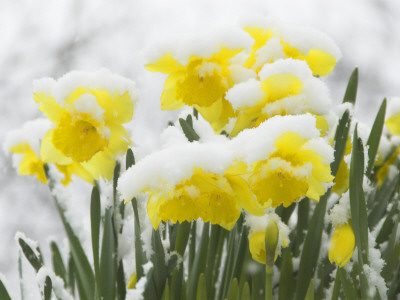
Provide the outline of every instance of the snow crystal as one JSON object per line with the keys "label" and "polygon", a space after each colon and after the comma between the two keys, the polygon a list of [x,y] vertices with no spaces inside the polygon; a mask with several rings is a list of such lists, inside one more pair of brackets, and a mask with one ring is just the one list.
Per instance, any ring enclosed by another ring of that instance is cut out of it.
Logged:
{"label": "snow crystal", "polygon": [[118,93],[121,95],[128,92],[134,104],[138,101],[138,92],[135,86],[135,82],[131,80],[110,72],[108,69],[102,69],[96,72],[80,71],[74,71],[67,73],[56,81],[56,80],[49,78],[38,79],[33,82],[33,88],[35,93],[42,93],[49,94],[54,97],[57,102],[62,105],[64,104],[67,97],[75,90],[80,87],[86,87],[99,90],[106,90],[113,94]]}
{"label": "snow crystal", "polygon": [[282,59],[286,58],[286,55],[284,51],[283,52],[283,47],[279,38],[277,37],[271,37],[266,43],[263,47],[259,48],[256,52],[256,61],[254,65],[254,68],[260,68],[266,63],[280,59]]}
{"label": "snow crystal", "polygon": [[265,64],[259,74],[261,82],[266,79],[275,74],[284,74],[289,73],[299,78],[302,82],[312,77],[312,73],[306,62],[300,60],[296,60],[291,58],[285,59],[280,59],[275,62],[269,64]]}

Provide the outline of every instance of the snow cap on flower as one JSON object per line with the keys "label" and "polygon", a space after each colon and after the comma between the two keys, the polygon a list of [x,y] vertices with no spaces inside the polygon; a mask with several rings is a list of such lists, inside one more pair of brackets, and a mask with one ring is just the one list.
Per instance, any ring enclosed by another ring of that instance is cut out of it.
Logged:
{"label": "snow cap on flower", "polygon": [[291,115],[302,114],[308,112],[323,118],[321,115],[327,114],[331,106],[331,102],[328,90],[326,86],[321,80],[314,77],[306,63],[302,61],[290,59],[283,59],[270,64],[265,65],[259,74],[260,80],[251,79],[233,86],[227,93],[226,97],[231,104],[236,113],[234,126],[230,132],[230,136],[236,136],[242,129],[257,127],[260,123],[269,118],[276,115]]}
{"label": "snow cap on flower", "polygon": [[337,62],[341,57],[341,53],[339,49],[332,39],[315,29],[297,26],[285,26],[272,21],[268,19],[253,19],[244,25],[244,29],[254,39],[254,43],[248,59],[246,63],[246,67],[253,68],[258,72],[264,64],[270,63],[278,59],[285,58],[292,58],[306,61],[314,75],[324,76],[330,73],[334,68]]}
{"label": "snow cap on flower", "polygon": [[297,116],[276,116],[263,123],[259,127],[249,130],[245,130],[230,142],[232,148],[237,149],[236,159],[247,164],[250,168],[248,180],[252,191],[257,196],[257,202],[265,208],[278,206],[282,204],[286,207],[306,196],[317,201],[325,192],[330,185],[333,178],[331,174],[330,165],[333,159],[333,150],[326,140],[320,137],[315,118],[309,114]]}
{"label": "snow cap on flower", "polygon": [[[248,45],[249,39],[242,33],[235,32],[230,38],[230,30],[223,35],[219,36],[219,41],[209,37],[200,38],[196,35],[195,45],[200,45],[195,49],[192,42],[185,46],[175,45],[175,50],[167,51],[147,65],[146,68],[151,71],[165,73],[169,75],[166,80],[164,86],[164,90],[161,96],[161,108],[164,110],[175,110],[187,105],[196,108],[203,117],[211,124],[215,131],[219,133],[227,123],[229,118],[233,117],[233,110],[231,105],[225,98],[226,91],[234,85],[234,78],[230,68],[232,64],[231,59],[243,50]],[[187,51],[192,48],[192,52]],[[239,37],[235,40],[235,36]]]}
{"label": "snow cap on flower", "polygon": [[35,101],[40,104],[39,109],[53,122],[53,127],[45,135],[42,142],[41,155],[44,162],[55,163],[61,165],[68,165],[74,162],[79,164],[96,179],[100,177],[111,179],[116,157],[126,151],[130,141],[128,133],[122,125],[132,119],[134,107],[138,97],[134,82],[114,74],[107,70],[102,70],[98,72],[88,72],[76,71],[68,73],[56,81],[48,78],[41,79],[34,82],[34,91]]}
{"label": "snow cap on flower", "polygon": [[280,217],[276,215],[274,211],[270,210],[263,216],[258,217],[247,214],[245,220],[247,226],[249,226],[249,249],[253,259],[261,263],[265,264],[266,260],[265,239],[265,235],[266,229],[271,220],[275,222],[278,228],[279,236],[277,246],[275,252],[275,259],[280,255],[282,247],[284,248],[288,246],[289,242],[289,229],[287,225],[281,221]]}

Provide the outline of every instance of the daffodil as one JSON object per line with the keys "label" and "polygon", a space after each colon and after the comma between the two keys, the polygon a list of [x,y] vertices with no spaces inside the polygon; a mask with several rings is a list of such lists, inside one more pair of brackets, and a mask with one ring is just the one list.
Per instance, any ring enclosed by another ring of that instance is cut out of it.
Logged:
{"label": "daffodil", "polygon": [[346,265],[352,256],[355,248],[355,238],[353,229],[351,225],[347,223],[340,226],[336,227],[331,239],[329,249],[329,259],[331,263],[334,263],[340,267],[342,267]]}
{"label": "daffodil", "polygon": [[302,138],[300,134],[288,132],[278,138],[275,143],[275,150],[267,159],[255,162],[252,166],[249,181],[251,189],[256,196],[259,204],[265,208],[270,206],[276,207],[282,204],[286,207],[290,205],[295,201],[299,200],[305,197],[318,201],[320,197],[324,194],[326,189],[324,183],[330,183],[333,179],[329,164],[323,161],[322,157],[307,144],[307,140]]}
{"label": "daffodil", "polygon": [[240,132],[247,128],[251,128],[258,127],[261,123],[270,118],[277,115],[290,115],[303,114],[307,112],[314,114],[317,118],[317,123],[321,131],[321,135],[325,135],[329,128],[323,115],[328,113],[331,101],[326,86],[318,79],[312,76],[311,72],[307,65],[303,62],[290,59],[285,59],[266,65],[259,74],[261,80],[250,79],[247,81],[236,85],[228,91],[227,98],[232,104],[235,111],[235,115],[232,129],[230,131],[230,136],[234,137]]}
{"label": "daffodil", "polygon": [[234,83],[229,68],[231,64],[229,60],[243,50],[241,49],[230,49],[226,47],[222,47],[218,52],[208,57],[191,56],[187,63],[183,64],[174,58],[171,53],[167,53],[154,63],[146,65],[147,69],[154,72],[161,72],[169,75],[165,81],[164,90],[161,96],[161,108],[164,110],[176,110],[186,105],[195,107],[200,113],[212,126],[216,132],[220,132],[234,114],[231,104],[225,98],[225,93]]}
{"label": "daffodil", "polygon": [[[340,52],[332,41],[327,37],[318,32],[312,32],[302,29],[280,30],[276,28],[266,29],[260,27],[248,26],[245,29],[255,41],[249,56],[245,64],[246,67],[255,69],[257,72],[260,71],[263,65],[282,58],[291,58],[306,61],[313,73],[313,75],[324,76],[330,73],[334,68],[340,56]],[[303,43],[299,41],[308,41]],[[301,35],[303,39],[299,38]]]}
{"label": "daffodil", "polygon": [[[158,228],[160,221],[170,221],[174,223],[178,222],[191,221],[201,218],[205,222],[209,222],[213,224],[218,224],[228,230],[232,229],[240,215],[242,204],[247,207],[247,203],[251,203],[251,194],[245,180],[238,178],[234,179],[235,175],[222,176],[217,174],[204,172],[202,169],[195,169],[191,177],[184,179],[171,190],[167,192],[163,190],[153,190],[149,193],[149,197],[147,211],[154,228]],[[260,207],[259,213],[263,213]]]}
{"label": "daffodil", "polygon": [[400,146],[395,149],[382,165],[381,165],[376,174],[377,184],[380,188],[390,172],[391,168],[395,168],[395,164],[399,157],[400,153]]}
{"label": "daffodil", "polygon": [[128,132],[122,125],[132,119],[134,103],[137,97],[133,82],[104,70],[98,73],[80,72],[70,72],[57,81],[46,79],[39,80],[35,84],[35,101],[40,103],[40,108],[53,124],[53,128],[48,131],[43,138],[41,149],[41,156],[44,162],[61,165],[80,164],[96,181],[100,176],[109,180],[112,176],[116,157],[126,151],[131,141]]}

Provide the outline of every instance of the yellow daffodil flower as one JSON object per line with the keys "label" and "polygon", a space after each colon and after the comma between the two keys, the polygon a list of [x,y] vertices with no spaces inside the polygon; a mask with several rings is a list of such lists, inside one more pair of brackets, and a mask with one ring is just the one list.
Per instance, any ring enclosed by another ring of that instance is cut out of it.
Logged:
{"label": "yellow daffodil flower", "polygon": [[234,83],[231,77],[229,66],[232,64],[228,61],[243,49],[229,49],[223,46],[220,51],[207,58],[192,55],[186,65],[177,61],[170,53],[166,54],[153,64],[146,65],[147,69],[153,72],[161,72],[169,75],[165,82],[164,90],[161,96],[161,108],[164,110],[173,110],[178,109],[185,105],[195,107],[199,112],[212,126],[214,130],[218,133],[222,130],[229,120],[234,114],[231,104],[225,98],[225,93]]}
{"label": "yellow daffodil flower", "polygon": [[[41,153],[44,162],[61,165],[80,164],[84,170],[97,180],[100,176],[107,179],[111,179],[115,163],[116,156],[125,152],[131,141],[126,130],[122,125],[132,120],[134,96],[128,88],[116,90],[110,90],[96,86],[92,86],[88,83],[98,80],[96,73],[84,73],[88,85],[84,86],[77,79],[75,84],[69,84],[70,77],[76,76],[79,80],[80,72],[68,74],[59,80],[67,83],[59,93],[65,93],[64,97],[57,97],[57,90],[53,91],[41,89],[34,94],[36,102],[40,103],[40,109],[53,123],[54,128],[49,130],[45,135],[42,142]],[[106,72],[103,80],[110,78],[114,80],[116,75]]]}
{"label": "yellow daffodil flower", "polygon": [[346,265],[352,256],[355,248],[355,238],[353,229],[350,224],[344,224],[344,225],[336,227],[331,239],[329,249],[329,259],[331,263],[334,263],[340,267],[342,267]]}
{"label": "yellow daffodil flower", "polygon": [[166,192],[162,190],[149,192],[149,199],[147,207],[147,211],[154,228],[158,228],[159,224],[161,220],[166,222],[169,220],[174,223],[178,222],[191,221],[201,218],[205,222],[210,222],[213,224],[218,224],[228,230],[232,229],[240,215],[241,207],[245,207],[258,215],[264,214],[262,208],[254,205],[251,192],[249,190],[247,182],[240,177],[232,173],[226,176],[205,172],[201,169],[195,169],[193,174],[190,178],[184,179],[170,191]]}
{"label": "yellow daffodil flower", "polygon": [[278,138],[275,143],[276,151],[271,154],[266,160],[255,162],[252,166],[251,174],[249,178],[249,182],[251,189],[256,196],[259,204],[265,208],[272,206],[276,207],[282,204],[287,207],[295,201],[299,200],[305,197],[318,201],[320,197],[326,192],[323,183],[330,183],[333,179],[329,165],[323,162],[321,157],[317,153],[306,146],[307,140],[303,139],[298,133],[287,132]]}
{"label": "yellow daffodil flower", "polygon": [[400,147],[397,147],[390,156],[383,164],[379,169],[376,174],[377,183],[378,187],[381,187],[384,181],[387,177],[390,171],[390,167],[394,165],[396,162],[400,154]]}
{"label": "yellow daffodil flower", "polygon": [[[255,41],[248,59],[245,64],[246,67],[251,68],[255,68],[256,72],[260,71],[262,65],[273,62],[275,57],[270,57],[264,58],[260,56],[259,50],[266,45],[271,39],[276,37],[280,39],[281,47],[280,51],[283,53],[276,58],[282,58],[286,57],[306,61],[313,73],[313,75],[324,76],[330,73],[334,68],[337,62],[333,54],[318,48],[318,46],[312,46],[305,52],[295,47],[283,38],[280,33],[270,29],[265,29],[257,27],[246,27],[244,30],[250,34],[250,35]],[[275,50],[275,56],[277,51]],[[284,57],[280,56],[284,55]]]}

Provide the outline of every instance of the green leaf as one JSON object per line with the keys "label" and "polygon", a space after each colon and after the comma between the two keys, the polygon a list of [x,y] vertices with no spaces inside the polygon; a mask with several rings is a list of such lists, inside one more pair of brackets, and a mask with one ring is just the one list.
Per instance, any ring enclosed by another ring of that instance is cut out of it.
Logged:
{"label": "green leaf", "polygon": [[11,300],[11,296],[10,298],[9,294],[2,281],[0,279],[0,299],[5,300]]}
{"label": "green leaf", "polygon": [[247,283],[246,281],[242,289],[241,296],[239,299],[242,300],[251,300],[250,289],[248,281]]}
{"label": "green leaf", "polygon": [[125,300],[126,296],[126,285],[124,269],[122,260],[120,260],[118,266],[116,276],[117,286],[118,296],[118,300]]}
{"label": "green leaf", "polygon": [[170,290],[171,299],[182,299],[185,293],[185,289],[183,288],[184,284],[183,273],[184,268],[182,263],[178,266],[179,267],[174,269],[172,273],[171,286],[171,292]]}
{"label": "green leaf", "polygon": [[355,68],[352,73],[349,79],[345,94],[343,99],[343,103],[346,102],[352,103],[354,105],[356,100],[358,81],[358,68]]}
{"label": "green leaf", "polygon": [[135,165],[135,159],[132,149],[129,148],[127,151],[126,156],[126,169],[130,168],[131,166]]}
{"label": "green leaf", "polygon": [[56,275],[63,279],[64,283],[64,286],[67,286],[67,272],[59,249],[57,245],[53,240],[50,245],[52,254],[52,258],[53,268]]}
{"label": "green leaf", "polygon": [[46,276],[44,287],[44,300],[49,300],[51,299],[52,287],[52,282],[49,276]]}
{"label": "green leaf", "polygon": [[390,236],[387,246],[384,252],[382,257],[385,261],[386,263],[383,267],[382,271],[382,275],[385,280],[385,282],[388,282],[391,275],[392,277],[393,273],[394,268],[395,270],[396,264],[399,260],[400,252],[400,243],[398,239],[398,233],[397,233],[399,222],[399,218],[397,217],[393,227],[391,228],[393,229]]}
{"label": "green leaf", "polygon": [[209,244],[207,256],[206,270],[205,275],[208,295],[208,299],[212,299],[214,297],[215,289],[215,284],[213,284],[213,273],[215,272],[216,266],[215,262],[216,258],[218,252],[217,251],[219,238],[221,234],[222,229],[219,225],[213,224],[211,226],[211,231],[209,240]]}
{"label": "green leaf", "polygon": [[32,265],[36,272],[38,272],[43,265],[40,258],[36,255],[32,248],[21,238],[19,238],[18,241],[21,248],[25,256],[30,263]]}
{"label": "green leaf", "polygon": [[100,234],[101,212],[101,208],[100,195],[98,187],[94,186],[92,190],[91,199],[90,213],[91,221],[91,234],[92,244],[93,258],[94,266],[97,291],[99,295],[101,294],[100,289],[101,284],[100,281],[100,264],[99,259],[100,255],[99,248]]}
{"label": "green leaf", "polygon": [[179,224],[176,241],[175,245],[174,250],[178,252],[179,255],[183,257],[188,241],[190,232],[191,225],[189,222],[185,221],[184,222]]}
{"label": "green leaf", "polygon": [[163,292],[167,278],[168,274],[165,258],[165,253],[164,249],[159,232],[159,230],[153,230],[152,235],[152,243],[153,253],[151,257],[151,260],[153,263],[154,268],[152,277],[154,282],[155,293],[158,295],[158,300],[160,298]]}
{"label": "green leaf", "polygon": [[78,283],[78,289],[80,289],[81,300],[90,300],[94,299],[94,290],[95,284],[93,271],[89,262],[81,245],[79,240],[73,231],[64,214],[64,211],[60,205],[56,197],[55,198],[56,205],[62,220],[69,241],[71,253],[74,264],[76,270],[76,274]]}
{"label": "green leaf", "polygon": [[279,287],[279,300],[293,299],[294,293],[294,288],[295,284],[293,276],[293,268],[292,257],[290,248],[285,248],[283,252],[281,265]]}
{"label": "green leaf", "polygon": [[206,283],[204,275],[204,273],[201,273],[199,277],[197,287],[196,300],[207,300],[207,292]]}
{"label": "green leaf", "polygon": [[305,295],[305,300],[314,300],[314,280],[313,278],[310,282],[310,283],[308,287],[306,297]]}
{"label": "green leaf", "polygon": [[300,247],[301,245],[304,241],[305,233],[308,226],[309,218],[309,207],[310,199],[306,198],[304,199],[298,203],[298,207],[297,212],[298,213],[297,224],[295,233],[294,244],[294,256],[298,256],[300,252]]}
{"label": "green leaf", "polygon": [[228,300],[237,300],[238,298],[239,292],[238,281],[236,277],[235,277],[232,282],[230,286],[228,297]]}
{"label": "green leaf", "polygon": [[115,241],[114,232],[112,224],[112,218],[113,216],[111,208],[106,209],[104,224],[104,229],[102,245],[100,263],[100,277],[99,275],[100,284],[101,298],[105,300],[113,300],[115,293],[115,287],[116,269],[115,260],[116,256]]}
{"label": "green leaf", "polygon": [[186,121],[191,128],[193,128],[193,120],[191,115],[189,114],[188,116],[187,114]]}
{"label": "green leaf", "polygon": [[358,135],[356,125],[353,136],[353,147],[350,166],[349,194],[350,196],[350,206],[352,223],[354,231],[356,243],[358,251],[358,257],[359,261],[358,268],[360,279],[361,290],[363,299],[367,299],[368,283],[363,268],[364,264],[368,264],[368,220],[363,188],[364,162],[364,155],[362,142]]}
{"label": "green leaf", "polygon": [[209,242],[209,231],[210,223],[208,222],[203,224],[203,230],[202,234],[198,248],[197,254],[195,258],[193,263],[193,267],[188,279],[188,299],[195,299],[197,285],[198,283],[198,279],[201,273],[204,273],[206,267],[205,263],[207,259],[207,250]]}
{"label": "green leaf", "polygon": [[367,167],[366,174],[370,179],[371,177],[371,171],[375,161],[375,159],[378,149],[381,137],[385,119],[386,105],[386,98],[385,98],[382,103],[376,117],[369,136],[367,141],[368,151],[368,165]]}
{"label": "green leaf", "polygon": [[170,292],[169,287],[167,284],[164,290],[163,297],[162,295],[162,300],[168,300],[172,299],[170,297]]}
{"label": "green leaf", "polygon": [[180,117],[179,122],[184,133],[187,138],[190,142],[197,141],[200,139],[200,138],[194,130],[187,121],[181,118]]}
{"label": "green leaf", "polygon": [[[68,273],[67,271],[68,279],[68,286],[70,290],[72,295],[76,294],[75,293],[75,268],[72,256],[72,254],[70,253],[68,261]],[[81,297],[82,299],[84,298],[82,297]]]}
{"label": "green leaf", "polygon": [[143,265],[147,262],[145,254],[143,250],[141,235],[140,223],[137,205],[137,201],[136,198],[134,198],[131,200],[134,213],[134,220],[135,242],[135,252],[136,272],[138,280],[142,277],[144,276],[144,274]]}
{"label": "green leaf", "polygon": [[339,272],[340,279],[343,289],[345,296],[345,298],[349,300],[358,299],[357,292],[355,289],[354,285],[350,278],[348,276],[346,272],[343,268],[338,268],[337,272]]}
{"label": "green leaf", "polygon": [[331,300],[338,300],[339,298],[340,288],[341,284],[340,277],[340,272],[337,270],[335,278],[334,286],[333,288]]}
{"label": "green leaf", "polygon": [[346,110],[340,119],[338,125],[336,129],[334,140],[334,150],[335,148],[334,156],[334,160],[331,165],[332,175],[335,176],[339,168],[340,162],[341,162],[345,152],[349,131],[351,121],[350,118],[350,114],[348,110]]}
{"label": "green leaf", "polygon": [[192,269],[195,256],[196,244],[196,239],[197,231],[196,233],[197,224],[196,226],[197,222],[193,220],[190,233],[189,252],[189,268],[188,266],[189,273],[189,275]]}

